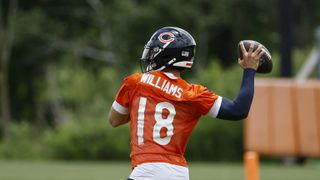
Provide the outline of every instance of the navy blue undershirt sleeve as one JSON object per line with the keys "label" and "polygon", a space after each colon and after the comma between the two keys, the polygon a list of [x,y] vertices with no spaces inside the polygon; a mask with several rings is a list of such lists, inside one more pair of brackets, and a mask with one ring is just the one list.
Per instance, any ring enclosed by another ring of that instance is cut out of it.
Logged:
{"label": "navy blue undershirt sleeve", "polygon": [[223,97],[221,105],[218,113],[217,118],[227,120],[240,120],[246,118],[249,112],[253,97],[254,93],[254,80],[255,70],[250,68],[246,68],[243,72],[242,82],[241,87],[236,97],[233,101]]}

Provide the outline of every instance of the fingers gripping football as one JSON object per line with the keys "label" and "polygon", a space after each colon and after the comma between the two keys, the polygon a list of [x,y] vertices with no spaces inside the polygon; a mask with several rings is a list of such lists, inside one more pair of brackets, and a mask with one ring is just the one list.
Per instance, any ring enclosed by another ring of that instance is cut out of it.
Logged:
{"label": "fingers gripping football", "polygon": [[255,69],[257,73],[269,73],[272,71],[273,65],[272,58],[270,53],[267,48],[260,43],[256,41],[250,40],[241,40],[238,46],[239,54],[238,62],[241,67],[245,69],[246,68],[250,68]]}
{"label": "fingers gripping football", "polygon": [[244,69],[249,68],[253,68],[251,69],[257,70],[259,66],[259,61],[261,57],[264,52],[262,49],[262,45],[258,45],[258,48],[255,48],[256,45],[253,43],[251,43],[248,52],[245,48],[243,42],[241,42],[240,45],[241,50],[242,54],[242,58],[238,58],[238,62],[240,66]]}

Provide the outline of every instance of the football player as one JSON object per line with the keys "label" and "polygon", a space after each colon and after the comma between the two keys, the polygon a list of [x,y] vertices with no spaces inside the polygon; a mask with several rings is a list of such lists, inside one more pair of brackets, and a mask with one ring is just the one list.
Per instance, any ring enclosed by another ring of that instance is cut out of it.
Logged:
{"label": "football player", "polygon": [[250,108],[254,92],[254,75],[259,63],[259,60],[263,52],[260,46],[254,52],[254,46],[252,43],[248,52],[242,43],[240,46],[243,54],[243,59],[238,59],[239,65],[244,69],[241,87],[236,98],[232,100],[218,95],[203,86],[195,84],[190,84],[180,77],[181,72],[192,67],[194,60],[196,43],[193,37],[186,31],[177,27],[163,27],[155,32],[145,46],[141,60],[142,61],[143,73],[132,74],[124,79],[122,85],[117,94],[109,113],[109,121],[114,128],[130,121],[131,135],[131,152],[132,166],[133,170],[128,179],[139,180],[189,180],[189,175],[187,162],[184,156],[187,143],[193,129],[202,115],[206,115],[215,118],[231,120],[240,120],[246,118]]}

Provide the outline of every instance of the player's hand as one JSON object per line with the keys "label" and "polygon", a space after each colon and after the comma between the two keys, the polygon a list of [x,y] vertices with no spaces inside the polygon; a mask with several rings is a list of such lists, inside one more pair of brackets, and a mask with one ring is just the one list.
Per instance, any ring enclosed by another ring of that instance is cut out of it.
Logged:
{"label": "player's hand", "polygon": [[254,51],[255,46],[254,44],[250,44],[250,47],[248,51],[245,48],[243,42],[241,42],[240,45],[243,56],[243,59],[238,58],[238,62],[240,66],[244,69],[249,68],[253,68],[251,69],[257,70],[257,69],[259,65],[259,61],[261,57],[264,52],[261,45],[255,50]]}

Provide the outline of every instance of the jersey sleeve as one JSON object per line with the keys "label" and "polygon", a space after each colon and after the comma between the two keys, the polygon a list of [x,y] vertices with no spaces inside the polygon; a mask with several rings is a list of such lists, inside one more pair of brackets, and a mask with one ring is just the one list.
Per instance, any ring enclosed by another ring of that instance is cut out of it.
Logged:
{"label": "jersey sleeve", "polygon": [[136,85],[139,74],[134,74],[130,76],[129,76],[124,79],[120,88],[116,95],[115,100],[112,105],[113,108],[117,111],[122,114],[128,114],[129,112],[129,105],[131,97],[132,92]]}
{"label": "jersey sleeve", "polygon": [[212,113],[213,111],[217,111],[215,110],[220,107],[218,106],[219,102],[219,96],[213,92],[209,91],[206,87],[198,85],[195,87],[197,94],[195,101],[196,104],[195,104],[198,111],[201,115],[206,115]]}

